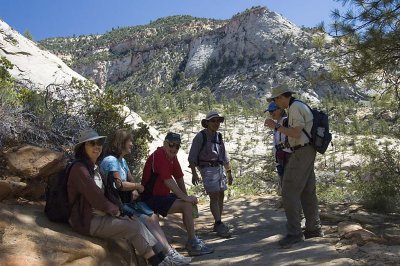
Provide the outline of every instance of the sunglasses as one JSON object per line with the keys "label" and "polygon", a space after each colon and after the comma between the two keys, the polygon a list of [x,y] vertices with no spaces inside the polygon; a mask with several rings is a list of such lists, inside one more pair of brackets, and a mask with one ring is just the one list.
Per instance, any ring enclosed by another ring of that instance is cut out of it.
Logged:
{"label": "sunglasses", "polygon": [[104,138],[100,138],[102,139],[98,139],[89,141],[88,142],[91,146],[95,146],[95,145],[99,146],[103,146],[105,140]]}
{"label": "sunglasses", "polygon": [[180,144],[176,143],[174,143],[168,142],[168,146],[171,148],[176,148],[178,151],[180,148]]}

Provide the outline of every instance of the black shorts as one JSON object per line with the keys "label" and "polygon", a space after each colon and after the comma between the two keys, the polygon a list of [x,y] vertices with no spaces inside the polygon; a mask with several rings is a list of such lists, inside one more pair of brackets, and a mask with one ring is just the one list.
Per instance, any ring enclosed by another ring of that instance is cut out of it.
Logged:
{"label": "black shorts", "polygon": [[167,215],[169,210],[175,201],[176,200],[178,199],[176,195],[171,193],[167,196],[153,196],[147,200],[144,201],[154,212],[161,215],[164,217],[168,216]]}

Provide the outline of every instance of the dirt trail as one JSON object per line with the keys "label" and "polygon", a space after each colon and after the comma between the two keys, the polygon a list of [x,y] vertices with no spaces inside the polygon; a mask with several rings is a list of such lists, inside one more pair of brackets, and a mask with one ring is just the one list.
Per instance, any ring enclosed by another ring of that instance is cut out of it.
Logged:
{"label": "dirt trail", "polygon": [[[349,258],[343,258],[340,253],[336,251],[335,244],[338,240],[336,234],[330,235],[329,233],[323,238],[310,239],[295,245],[290,249],[281,249],[277,242],[285,233],[285,215],[283,209],[277,208],[278,198],[274,196],[249,197],[227,201],[224,219],[233,229],[233,236],[228,239],[221,239],[212,232],[212,217],[206,204],[199,205],[200,217],[195,220],[197,234],[215,249],[214,253],[193,258],[193,265],[239,265],[244,263],[248,265],[355,265],[355,261]],[[164,221],[164,228],[172,244],[185,255],[184,245],[186,238],[185,233],[180,226],[180,216],[174,215]]]}
{"label": "dirt trail", "polygon": [[[363,225],[363,230],[356,230],[355,238],[339,238],[338,227],[338,222],[351,220],[348,215],[338,215],[351,207],[346,204],[334,211],[320,205],[323,229],[325,237],[312,239],[296,244],[290,249],[281,249],[277,242],[285,233],[285,224],[286,220],[283,209],[277,207],[280,198],[270,195],[265,196],[243,197],[226,201],[224,219],[233,229],[233,236],[228,239],[221,239],[212,232],[213,221],[207,203],[199,205],[200,217],[195,220],[197,234],[215,249],[214,253],[193,258],[192,265],[332,265],[399,265],[400,257],[400,232],[398,228],[400,217],[396,215],[389,219],[385,216],[375,216],[371,213],[357,212],[349,216],[372,220],[379,218],[377,223],[378,229],[383,225],[387,225],[394,230],[391,236],[393,241],[388,241],[380,237],[373,237],[366,241],[361,241],[362,233],[368,233],[368,229],[377,232],[379,236],[383,235],[375,227],[367,223]],[[11,202],[7,204],[0,203],[0,265],[59,265],[66,261],[68,265],[98,265],[98,259],[106,265],[119,265],[129,257],[128,247],[117,249],[106,241],[99,239],[80,235],[72,231],[67,225],[52,223],[48,221],[43,212],[43,204],[35,202],[23,203]],[[170,215],[165,219],[160,219],[170,243],[180,252],[187,255],[184,247],[186,240],[186,233],[182,228],[181,215]]]}

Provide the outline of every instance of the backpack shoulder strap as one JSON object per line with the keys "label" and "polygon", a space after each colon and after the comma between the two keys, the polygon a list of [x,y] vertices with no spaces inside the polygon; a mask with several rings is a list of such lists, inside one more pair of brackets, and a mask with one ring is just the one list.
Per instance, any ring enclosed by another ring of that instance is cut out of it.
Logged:
{"label": "backpack shoulder strap", "polygon": [[202,143],[201,148],[199,152],[200,153],[202,151],[206,144],[207,140],[207,136],[205,131],[203,130],[200,131],[202,135]]}
{"label": "backpack shoulder strap", "polygon": [[201,165],[198,163],[200,163],[199,156],[201,152],[204,148],[206,146],[207,140],[207,136],[205,130],[201,130],[200,132],[202,136],[202,144],[198,153],[197,158],[197,165]]}
{"label": "backpack shoulder strap", "polygon": [[[308,108],[311,112],[312,114],[313,112],[313,111],[311,107],[309,105],[302,101],[298,99],[294,98],[292,98],[289,104],[289,107],[293,102],[297,101],[295,102],[300,102],[304,104],[304,105],[308,107]],[[304,127],[302,130],[309,140],[310,142],[311,140],[312,139],[310,135],[305,129]]]}

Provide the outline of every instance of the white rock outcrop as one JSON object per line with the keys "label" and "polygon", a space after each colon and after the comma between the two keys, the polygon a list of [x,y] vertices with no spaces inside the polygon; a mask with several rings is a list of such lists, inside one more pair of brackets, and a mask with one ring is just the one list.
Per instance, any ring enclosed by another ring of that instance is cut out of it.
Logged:
{"label": "white rock outcrop", "polygon": [[47,85],[52,84],[69,84],[72,78],[82,80],[86,79],[68,67],[60,58],[49,52],[41,49],[32,41],[26,38],[13,29],[6,23],[0,19],[0,55],[5,57],[15,66],[9,72],[18,82],[35,89],[44,90]]}

